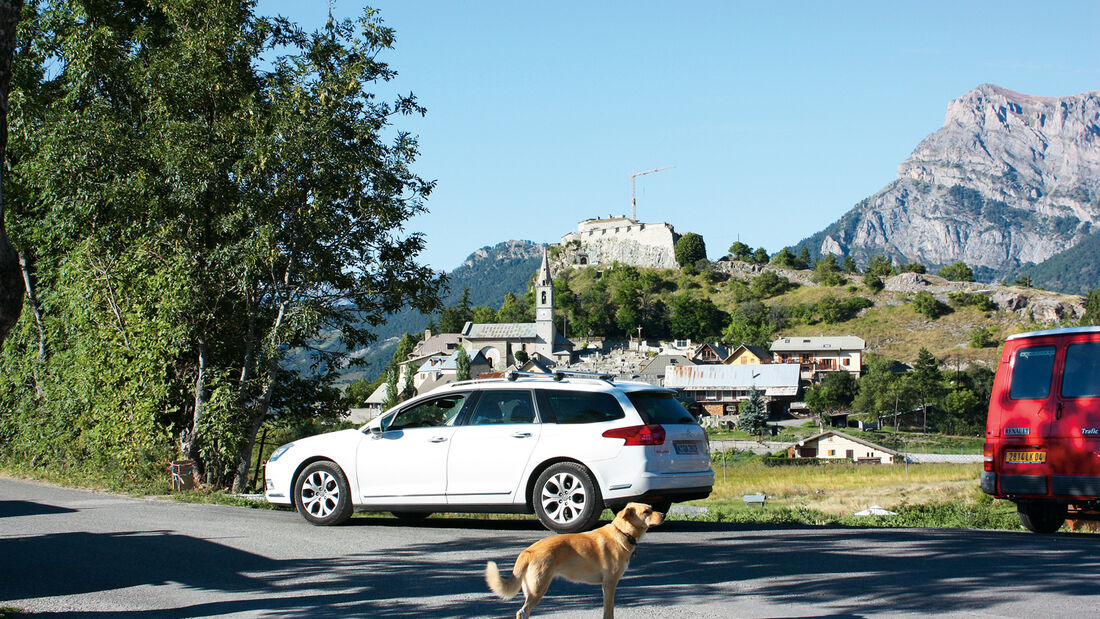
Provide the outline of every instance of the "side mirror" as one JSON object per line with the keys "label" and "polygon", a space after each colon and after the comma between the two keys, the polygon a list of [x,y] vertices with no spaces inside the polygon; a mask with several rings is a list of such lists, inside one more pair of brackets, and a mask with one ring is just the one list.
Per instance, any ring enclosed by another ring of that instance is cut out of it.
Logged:
{"label": "side mirror", "polygon": [[380,425],[373,425],[369,427],[369,431],[373,439],[374,438],[380,438],[382,434],[382,430]]}

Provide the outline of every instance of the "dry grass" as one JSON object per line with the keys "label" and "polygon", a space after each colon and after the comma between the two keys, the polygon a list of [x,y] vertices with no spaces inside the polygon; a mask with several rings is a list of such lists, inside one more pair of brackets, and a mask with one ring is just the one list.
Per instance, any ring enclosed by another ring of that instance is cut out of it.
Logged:
{"label": "dry grass", "polygon": [[921,504],[973,498],[981,468],[981,464],[936,464],[871,466],[850,464],[831,464],[816,466],[792,466],[768,467],[758,459],[744,463],[725,467],[715,465],[716,483],[711,497],[695,504],[718,507],[743,507],[743,495],[763,492],[768,496],[768,505],[779,507],[804,507],[835,516],[848,515],[876,504],[888,509],[907,504]]}

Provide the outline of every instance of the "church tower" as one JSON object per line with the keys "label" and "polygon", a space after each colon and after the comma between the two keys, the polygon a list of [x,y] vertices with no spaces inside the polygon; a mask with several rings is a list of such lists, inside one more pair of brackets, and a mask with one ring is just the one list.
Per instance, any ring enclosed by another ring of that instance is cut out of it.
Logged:
{"label": "church tower", "polygon": [[548,254],[544,248],[541,263],[535,279],[536,307],[536,332],[539,338],[538,352],[548,359],[553,359],[552,355],[556,332],[554,322],[553,283],[548,264]]}

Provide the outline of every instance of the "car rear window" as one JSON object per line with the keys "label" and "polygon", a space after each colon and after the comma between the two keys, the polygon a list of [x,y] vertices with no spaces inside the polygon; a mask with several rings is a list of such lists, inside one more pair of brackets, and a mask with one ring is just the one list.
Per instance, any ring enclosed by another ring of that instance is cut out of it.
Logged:
{"label": "car rear window", "polygon": [[600,422],[623,418],[625,414],[617,400],[611,394],[574,391],[545,390],[539,393],[539,398],[540,407],[546,406],[557,423],[562,424],[579,424]]}
{"label": "car rear window", "polygon": [[695,423],[694,419],[672,393],[656,391],[645,391],[627,394],[628,399],[632,402],[646,424],[682,424]]}
{"label": "car rear window", "polygon": [[1010,399],[1017,400],[1045,399],[1049,396],[1055,356],[1055,349],[1054,345],[1022,348],[1016,352],[1011,377]]}
{"label": "car rear window", "polygon": [[1100,342],[1073,343],[1067,347],[1061,392],[1063,397],[1072,398],[1087,398],[1100,397]]}

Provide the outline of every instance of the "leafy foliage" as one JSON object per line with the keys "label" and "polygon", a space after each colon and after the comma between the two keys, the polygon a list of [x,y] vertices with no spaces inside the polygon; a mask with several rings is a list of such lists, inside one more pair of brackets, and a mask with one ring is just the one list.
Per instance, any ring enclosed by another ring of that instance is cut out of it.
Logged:
{"label": "leafy foliage", "polygon": [[762,435],[767,428],[768,411],[761,391],[755,388],[750,390],[748,399],[740,403],[739,407],[738,428],[743,431],[755,435]]}
{"label": "leafy foliage", "polygon": [[944,267],[939,270],[939,275],[949,280],[956,281],[962,281],[967,282],[974,281],[974,277],[972,269],[964,262],[959,261]]}
{"label": "leafy foliage", "polygon": [[[353,350],[372,340],[368,328],[401,307],[433,308],[438,277],[415,261],[425,241],[402,232],[402,223],[422,211],[433,185],[409,170],[418,153],[415,138],[390,126],[396,116],[424,113],[411,94],[386,104],[369,89],[396,75],[378,56],[392,46],[394,35],[370,9],[358,21],[330,21],[320,32],[306,33],[286,20],[257,17],[250,2],[173,0],[152,5],[62,1],[28,7],[13,83],[11,173],[4,190],[22,205],[9,231],[27,253],[42,322],[25,326],[3,355],[0,390],[13,413],[0,418],[0,442],[24,457],[82,467],[114,468],[135,478],[151,474],[150,465],[180,454],[197,459],[207,482],[245,487],[257,432],[264,423],[290,424],[301,418],[334,417],[341,403],[332,381]],[[306,350],[306,366],[290,372],[282,365],[292,349]],[[323,351],[310,346],[324,329],[337,334],[337,346]]]}
{"label": "leafy foliage", "polygon": [[675,258],[678,264],[682,267],[690,265],[695,265],[698,261],[707,259],[705,243],[701,235],[694,233],[686,233],[677,240],[674,247]]}
{"label": "leafy foliage", "polygon": [[949,312],[950,308],[946,305],[938,300],[930,293],[926,291],[921,291],[916,294],[912,302],[912,307],[915,312],[933,320]]}

